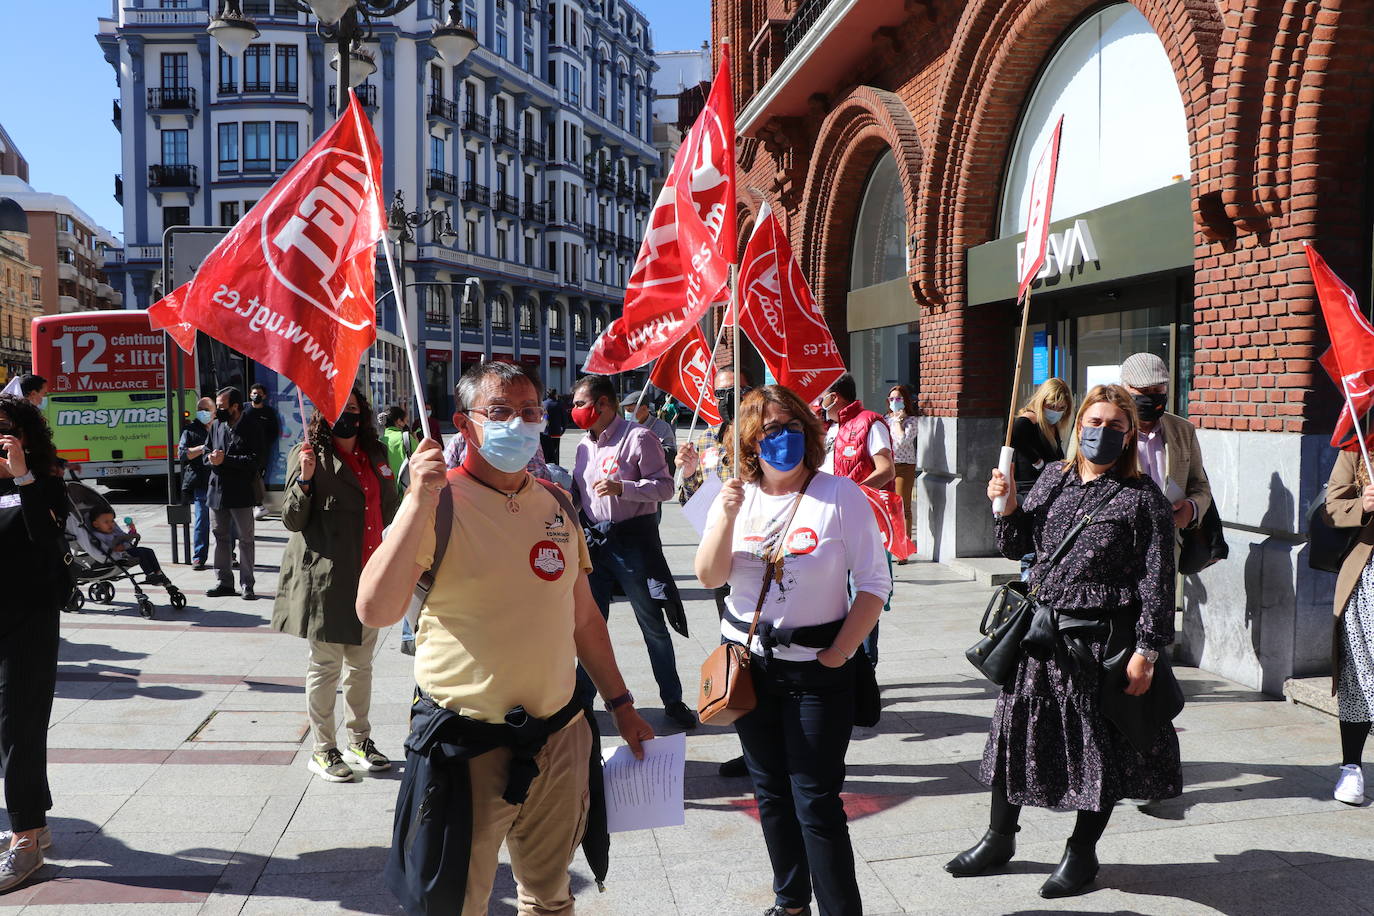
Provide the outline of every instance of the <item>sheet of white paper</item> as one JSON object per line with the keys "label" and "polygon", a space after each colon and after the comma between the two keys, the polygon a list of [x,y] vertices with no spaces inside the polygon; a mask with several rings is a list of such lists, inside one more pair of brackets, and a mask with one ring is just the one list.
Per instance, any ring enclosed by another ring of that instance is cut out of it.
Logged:
{"label": "sheet of white paper", "polygon": [[1098,385],[1111,385],[1120,383],[1120,364],[1115,365],[1107,365],[1087,366],[1085,374],[1086,387],[1090,389]]}
{"label": "sheet of white paper", "polygon": [[1171,478],[1166,481],[1164,493],[1165,497],[1171,505],[1175,504],[1185,498],[1186,494],[1176,481]]}
{"label": "sheet of white paper", "polygon": [[711,474],[706,477],[701,486],[684,505],[683,512],[700,536],[704,536],[709,511],[717,496],[723,488],[723,484],[720,478],[715,474]]}
{"label": "sheet of white paper", "polygon": [[611,833],[683,825],[685,821],[684,789],[685,734],[679,733],[647,741],[643,744],[644,760],[636,761],[628,746],[622,745],[603,753],[603,765],[608,828]]}

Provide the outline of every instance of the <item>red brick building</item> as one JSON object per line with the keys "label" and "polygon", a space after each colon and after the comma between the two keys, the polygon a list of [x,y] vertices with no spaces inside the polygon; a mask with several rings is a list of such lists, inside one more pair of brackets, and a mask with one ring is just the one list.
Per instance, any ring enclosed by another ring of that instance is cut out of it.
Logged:
{"label": "red brick building", "polygon": [[1368,153],[1374,98],[1374,4],[1349,0],[800,0],[713,0],[714,38],[732,43],[739,136],[741,244],[762,196],[785,218],[795,249],[871,407],[898,381],[916,385],[922,412],[917,513],[921,554],[938,559],[991,554],[991,521],[983,491],[1005,425],[1018,318],[1014,278],[1028,173],[1058,115],[1065,119],[1050,261],[1035,290],[1022,396],[1047,374],[1065,378],[1076,392],[1111,378],[1122,358],[1140,349],[1158,352],[1173,369],[1172,409],[1197,424],[1219,509],[1228,524],[1231,558],[1185,583],[1183,653],[1206,667],[1276,693],[1285,678],[1322,671],[1329,650],[1331,581],[1306,567],[1303,512],[1335,459],[1325,442],[1336,416],[1336,393],[1313,360],[1327,344],[1302,248],[1310,241],[1363,296],[1370,289],[1371,215]]}

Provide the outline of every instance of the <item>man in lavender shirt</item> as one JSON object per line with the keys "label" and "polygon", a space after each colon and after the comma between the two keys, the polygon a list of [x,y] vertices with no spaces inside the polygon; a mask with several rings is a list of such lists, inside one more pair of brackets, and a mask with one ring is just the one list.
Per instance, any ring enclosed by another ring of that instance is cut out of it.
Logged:
{"label": "man in lavender shirt", "polygon": [[619,401],[611,381],[603,376],[586,376],[574,385],[571,418],[586,434],[578,444],[573,472],[574,485],[580,504],[594,568],[589,577],[592,594],[606,617],[617,586],[631,603],[644,639],[666,716],[683,728],[695,728],[696,718],[685,704],[672,642],[665,620],[664,603],[651,592],[650,580],[656,568],[666,569],[656,522],[658,505],[673,496],[673,482],[661,443],[648,428],[627,421],[620,413]]}

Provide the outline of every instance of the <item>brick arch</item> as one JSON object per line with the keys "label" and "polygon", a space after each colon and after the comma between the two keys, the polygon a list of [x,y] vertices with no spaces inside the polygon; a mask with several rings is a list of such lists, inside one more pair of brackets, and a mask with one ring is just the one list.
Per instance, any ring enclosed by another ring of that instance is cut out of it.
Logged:
{"label": "brick arch", "polygon": [[[993,238],[1001,187],[1010,146],[1025,102],[1033,88],[1043,62],[1074,22],[1100,4],[1098,0],[976,0],[967,4],[954,34],[937,98],[931,134],[942,139],[938,154],[922,177],[916,221],[918,239],[916,279],[923,298],[931,302],[958,302],[964,293],[963,254],[967,248]],[[1163,44],[1177,79],[1187,119],[1193,171],[1201,171],[1200,153],[1209,129],[1210,79],[1222,30],[1220,14],[1214,2],[1191,0],[1130,0],[1147,20]]]}
{"label": "brick arch", "polygon": [[896,94],[869,86],[858,86],[839,102],[821,124],[810,162],[800,209],[801,219],[788,229],[802,257],[803,267],[842,354],[848,356],[847,300],[853,233],[865,183],[875,163],[884,151],[892,150],[905,200],[908,227],[913,224],[923,156],[913,116]]}

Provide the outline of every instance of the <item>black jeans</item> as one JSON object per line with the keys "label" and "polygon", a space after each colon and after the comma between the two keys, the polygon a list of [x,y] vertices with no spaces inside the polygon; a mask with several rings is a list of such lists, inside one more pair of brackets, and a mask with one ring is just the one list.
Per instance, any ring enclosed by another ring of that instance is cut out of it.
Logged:
{"label": "black jeans", "polygon": [[13,831],[21,832],[46,826],[46,811],[53,807],[48,783],[46,757],[48,728],[56,681],[59,640],[59,611],[57,607],[11,609],[23,621],[0,639],[0,769],[4,776],[5,801]]}
{"label": "black jeans", "polygon": [[760,819],[774,875],[776,903],[787,908],[808,906],[813,893],[823,916],[852,916],[863,913],[846,816],[840,794],[845,778],[845,757],[854,721],[854,674],[852,664],[834,670],[815,662],[769,661],[754,655],[750,667],[758,699],[757,707],[735,723],[754,784]]}
{"label": "black jeans", "polygon": [[148,577],[159,576],[162,572],[160,564],[154,551],[150,548],[140,546],[127,548],[126,553],[129,558],[139,563],[141,571]]}

